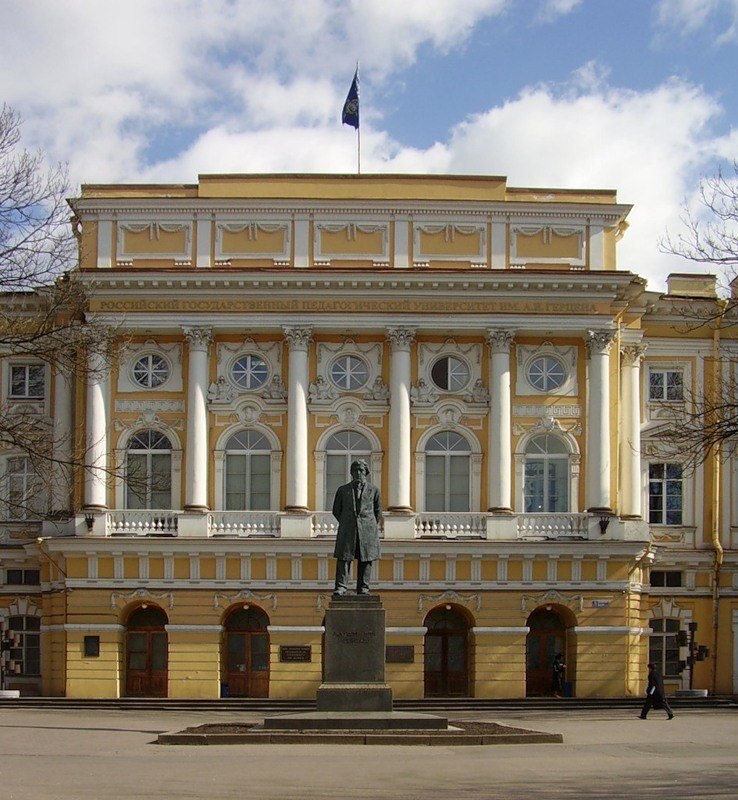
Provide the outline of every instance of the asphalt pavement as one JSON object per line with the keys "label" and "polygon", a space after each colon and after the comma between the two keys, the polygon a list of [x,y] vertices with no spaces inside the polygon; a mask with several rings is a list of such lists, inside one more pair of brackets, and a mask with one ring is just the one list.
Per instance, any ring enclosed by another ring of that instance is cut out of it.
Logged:
{"label": "asphalt pavement", "polygon": [[253,713],[214,713],[206,711],[154,711],[3,708],[0,700],[0,784],[3,800],[128,800],[210,798],[302,800],[391,798],[395,800],[452,800],[496,798],[523,800],[626,798],[679,798],[738,798],[738,710],[728,709],[683,710],[670,722],[662,711],[653,711],[645,722],[631,709],[520,711],[503,716],[493,712],[464,712],[455,718],[486,720],[517,727],[563,734],[564,744],[472,746],[245,745],[169,746],[154,744],[159,733],[212,722],[246,722],[260,719]]}

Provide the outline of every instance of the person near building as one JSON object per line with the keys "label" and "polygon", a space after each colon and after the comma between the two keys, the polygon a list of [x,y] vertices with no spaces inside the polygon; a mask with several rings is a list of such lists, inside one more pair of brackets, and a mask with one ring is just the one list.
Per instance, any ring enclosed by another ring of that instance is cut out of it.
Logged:
{"label": "person near building", "polygon": [[555,655],[552,667],[552,688],[554,696],[560,698],[564,696],[565,671],[566,667],[563,657],[563,654],[559,653]]}
{"label": "person near building", "polygon": [[655,663],[648,663],[648,679],[646,691],[646,698],[640,714],[640,719],[646,719],[648,712],[651,708],[664,709],[669,720],[673,719],[674,715],[670,707],[666,698],[663,679]]}
{"label": "person near building", "polygon": [[346,595],[351,563],[354,558],[358,561],[356,592],[360,595],[369,594],[372,563],[380,558],[379,527],[382,513],[380,493],[379,489],[368,482],[369,468],[365,460],[359,459],[352,463],[350,469],[352,480],[338,488],[335,495],[332,512],[339,524],[333,558],[337,558],[334,596]]}

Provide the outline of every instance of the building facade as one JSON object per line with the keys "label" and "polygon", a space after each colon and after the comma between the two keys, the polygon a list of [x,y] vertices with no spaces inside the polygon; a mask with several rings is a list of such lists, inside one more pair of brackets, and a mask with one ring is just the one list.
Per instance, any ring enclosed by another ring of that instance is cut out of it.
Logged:
{"label": "building facade", "polygon": [[[717,304],[713,279],[671,275],[668,294],[651,293],[637,274],[617,268],[616,251],[629,211],[611,191],[520,190],[500,178],[451,176],[203,175],[195,185],[88,185],[71,202],[81,255],[73,277],[90,288],[89,315],[120,332],[111,360],[67,376],[32,358],[2,354],[2,401],[10,413],[19,403],[53,419],[59,452],[81,453],[69,490],[38,492],[33,512],[8,513],[0,528],[0,613],[23,638],[14,655],[21,668],[6,684],[25,693],[77,697],[312,697],[321,681],[323,616],[334,582],[332,497],[354,458],[366,458],[384,504],[382,555],[373,581],[387,611],[387,676],[396,697],[448,696],[511,697],[550,694],[553,656],[565,654],[567,691],[579,696],[641,695],[646,661],[659,660],[670,690],[692,686],[726,695],[738,687],[735,467],[712,460],[693,472],[659,438],[659,419],[690,400],[718,356],[734,346],[725,333],[682,325],[685,309]],[[0,452],[8,496],[27,497],[37,485],[23,453]],[[690,636],[704,648],[689,667]]]}

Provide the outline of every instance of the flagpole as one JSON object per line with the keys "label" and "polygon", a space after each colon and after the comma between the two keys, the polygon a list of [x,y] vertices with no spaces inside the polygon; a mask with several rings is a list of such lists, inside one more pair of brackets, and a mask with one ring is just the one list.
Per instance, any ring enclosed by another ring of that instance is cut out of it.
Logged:
{"label": "flagpole", "polygon": [[[361,151],[360,120],[359,116],[359,123],[356,128],[357,132],[357,174],[360,175],[361,173]],[[357,58],[356,67],[356,72],[357,80],[359,77],[359,61]],[[357,85],[360,87],[360,80]],[[360,113],[360,105],[359,107],[359,115]],[[360,90],[359,92],[359,98],[360,96]]]}

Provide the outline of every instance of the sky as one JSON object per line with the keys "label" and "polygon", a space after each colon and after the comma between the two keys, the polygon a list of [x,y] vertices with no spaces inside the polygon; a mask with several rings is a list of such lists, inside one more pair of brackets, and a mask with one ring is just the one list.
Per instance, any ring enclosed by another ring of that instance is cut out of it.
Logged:
{"label": "sky", "polygon": [[361,173],[435,173],[507,176],[509,186],[616,189],[619,202],[633,205],[627,232],[619,246],[619,267],[647,277],[652,290],[663,291],[669,272],[706,272],[706,268],[662,252],[658,242],[680,233],[684,208],[697,203],[700,181],[738,158],[738,0],[124,0],[0,0],[0,100],[22,114],[24,146],[44,149],[50,162],[67,162],[74,194],[81,183],[141,182],[196,183],[198,174],[270,172],[357,172],[357,145],[355,129],[341,124],[341,110],[356,67],[360,63]]}

